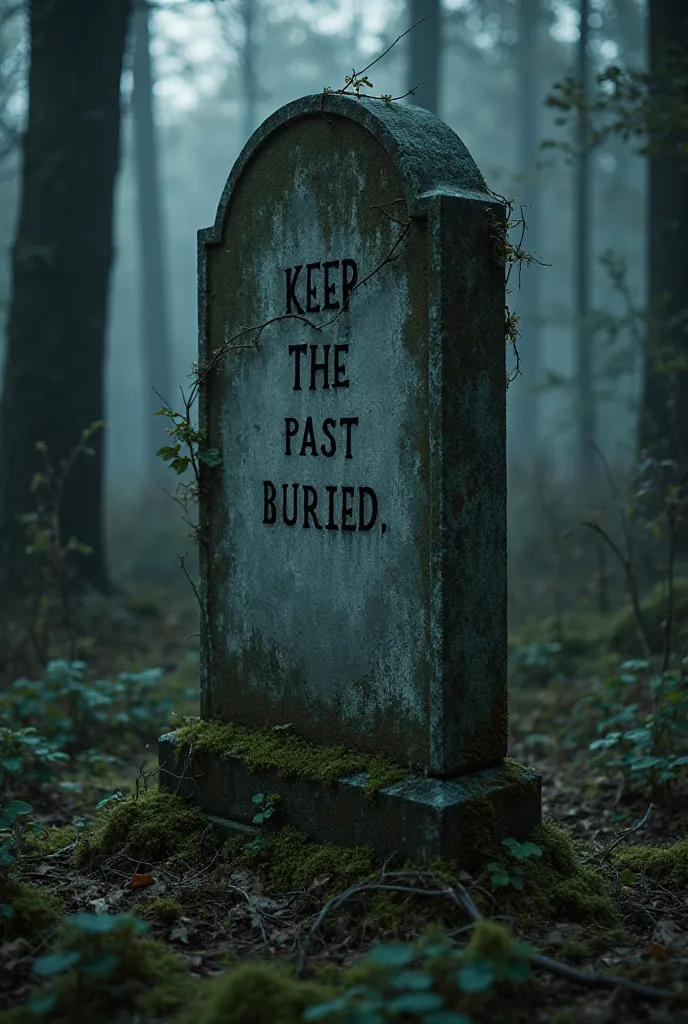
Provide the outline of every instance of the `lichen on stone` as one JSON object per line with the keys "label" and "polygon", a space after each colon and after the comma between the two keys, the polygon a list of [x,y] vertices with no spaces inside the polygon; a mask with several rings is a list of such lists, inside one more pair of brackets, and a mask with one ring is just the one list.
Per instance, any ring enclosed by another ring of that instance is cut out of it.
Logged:
{"label": "lichen on stone", "polygon": [[211,754],[221,757],[238,757],[249,771],[273,770],[281,777],[299,777],[325,785],[332,784],[337,779],[364,772],[369,774],[365,792],[371,794],[388,784],[402,779],[410,773],[384,757],[349,751],[342,747],[316,745],[282,730],[254,730],[228,723],[213,721],[200,721],[183,727],[176,734],[176,749],[179,757],[183,748],[193,746],[197,752]]}

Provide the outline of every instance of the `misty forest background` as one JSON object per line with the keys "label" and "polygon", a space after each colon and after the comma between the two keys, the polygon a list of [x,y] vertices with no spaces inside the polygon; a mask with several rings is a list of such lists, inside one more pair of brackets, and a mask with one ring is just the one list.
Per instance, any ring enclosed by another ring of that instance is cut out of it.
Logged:
{"label": "misty forest background", "polygon": [[[614,121],[605,111],[585,119],[575,113],[576,89],[554,89],[569,76],[585,84],[590,102],[611,97],[613,86],[596,80],[610,65],[642,72],[648,65],[650,28],[646,4],[637,0],[582,0],[585,34],[581,43],[579,5],[555,0],[445,0],[352,2],[267,0],[161,0],[135,13],[127,34],[121,95],[121,146],[115,192],[114,249],[106,325],[103,408],[82,403],[84,422],[74,423],[73,390],[98,390],[97,361],[50,348],[40,307],[33,312],[33,359],[56,363],[44,397],[31,393],[31,374],[5,378],[5,405],[17,430],[40,425],[21,411],[39,401],[50,406],[42,425],[59,449],[94,419],[105,418],[103,510],[107,557],[101,574],[98,549],[87,574],[98,585],[108,572],[115,583],[185,585],[176,553],[190,548],[180,537],[179,511],[157,485],[173,486],[155,451],[164,441],[153,387],[174,407],[196,355],[196,229],[211,224],[226,177],[249,134],[274,109],[300,95],[343,86],[344,74],[367,63],[420,16],[437,13],[398,44],[370,73],[377,92],[399,95],[422,81],[414,99],[436,111],[462,137],[493,190],[515,200],[528,225],[523,246],[544,265],[526,265],[510,279],[509,307],[520,317],[520,375],[509,388],[510,550],[512,621],[589,602],[607,606],[624,592],[624,575],[600,539],[576,531],[562,543],[561,536],[588,510],[610,504],[591,436],[622,484],[638,463],[650,287],[659,296],[672,282],[649,282],[648,163],[640,124],[625,132],[600,130],[599,118]],[[24,3],[2,0],[0,7],[0,368],[3,360],[11,300],[11,255],[19,211],[22,131],[26,122],[29,49]],[[79,468],[64,501],[81,506],[72,533],[99,549],[98,504],[79,483]],[[685,249],[678,232],[655,245],[681,276],[685,271]],[[59,174],[60,141],[55,152],[34,154],[45,175]],[[103,342],[80,329],[75,348],[98,350]],[[2,458],[16,475],[17,445],[6,440]],[[0,518],[31,510],[28,494],[22,509],[14,496]],[[96,66],[83,68],[79,88],[87,90]],[[72,57],[83,60],[84,44],[72,39]],[[90,261],[78,273],[103,273]],[[89,25],[74,21],[74,31],[83,37]],[[678,13],[681,3],[655,5]]]}

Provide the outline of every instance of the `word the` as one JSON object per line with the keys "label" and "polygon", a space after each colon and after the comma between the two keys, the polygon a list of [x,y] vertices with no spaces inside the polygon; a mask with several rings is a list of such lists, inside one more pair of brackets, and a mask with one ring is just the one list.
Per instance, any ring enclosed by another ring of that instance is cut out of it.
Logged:
{"label": "word the", "polygon": [[[295,356],[293,391],[301,391],[301,357],[307,355],[310,346],[310,383],[309,390],[316,390],[316,376],[319,371],[323,374],[322,390],[329,390],[331,378],[333,388],[349,388],[349,380],[344,377],[346,370],[344,364],[340,362],[340,355],[348,351],[348,344],[322,345],[323,355],[322,361],[318,361],[318,345],[294,344],[288,346],[289,356]],[[334,346],[332,379],[330,375],[330,350]]]}

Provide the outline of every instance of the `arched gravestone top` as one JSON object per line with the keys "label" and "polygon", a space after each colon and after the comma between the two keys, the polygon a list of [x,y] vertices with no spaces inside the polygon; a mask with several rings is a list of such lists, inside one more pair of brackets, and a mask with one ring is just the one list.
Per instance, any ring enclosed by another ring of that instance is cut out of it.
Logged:
{"label": "arched gravestone top", "polygon": [[422,765],[432,773],[448,775],[500,762],[506,750],[506,528],[503,207],[491,197],[469,152],[451,129],[422,108],[328,94],[294,101],[272,115],[250,138],[228,178],[213,227],[199,232],[199,366],[214,365],[202,378],[199,419],[209,448],[219,450],[220,466],[202,466],[200,503],[202,624],[201,656],[202,716],[262,729],[290,723],[293,732],[319,744],[340,744]]}
{"label": "arched gravestone top", "polygon": [[396,103],[387,106],[384,102],[363,97],[359,99],[334,93],[306,96],[285,105],[273,113],[253,134],[245,145],[230,174],[219,203],[214,226],[199,232],[199,237],[205,242],[219,241],[234,189],[246,166],[275,132],[296,119],[310,115],[340,115],[360,124],[382,145],[398,167],[405,185],[405,195],[410,213],[417,214],[415,203],[425,196],[438,194],[483,200],[491,200],[484,179],[465,145],[451,128],[424,107]]}

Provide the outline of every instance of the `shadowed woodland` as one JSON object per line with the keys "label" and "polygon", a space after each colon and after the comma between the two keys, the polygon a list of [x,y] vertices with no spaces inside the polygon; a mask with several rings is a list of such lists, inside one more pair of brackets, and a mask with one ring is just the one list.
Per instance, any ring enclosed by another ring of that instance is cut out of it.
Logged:
{"label": "shadowed woodland", "polygon": [[[0,1022],[131,1022],[400,1024],[688,1022],[688,262],[688,15],[684,0],[19,0],[0,2]],[[464,141],[506,211],[508,490],[510,755],[543,775],[543,822],[524,843],[472,823],[481,855],[466,862],[378,860],[370,849],[318,845],[280,821],[280,800],[256,786],[254,830],[228,835],[175,793],[157,790],[157,738],[175,728],[200,751],[238,755],[252,772],[268,768],[324,786],[365,767],[370,796],[410,768],[306,743],[280,722],[266,734],[200,727],[197,488],[203,436],[196,419],[196,229],[211,224],[227,175],[249,136],[269,114],[292,99],[326,89],[417,103],[440,115]]]}

